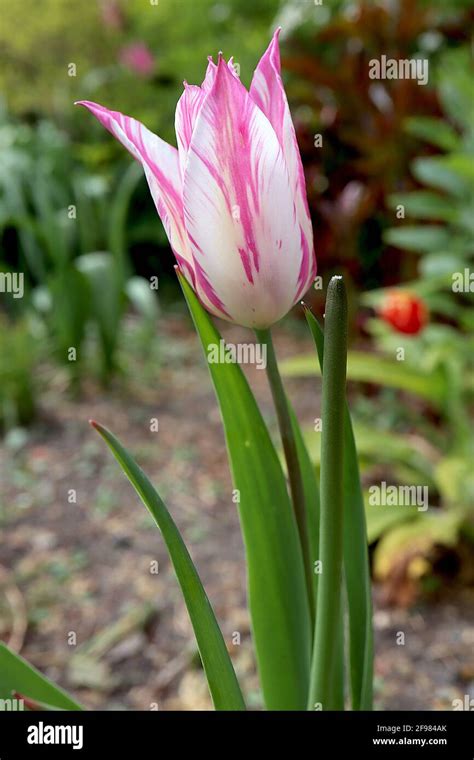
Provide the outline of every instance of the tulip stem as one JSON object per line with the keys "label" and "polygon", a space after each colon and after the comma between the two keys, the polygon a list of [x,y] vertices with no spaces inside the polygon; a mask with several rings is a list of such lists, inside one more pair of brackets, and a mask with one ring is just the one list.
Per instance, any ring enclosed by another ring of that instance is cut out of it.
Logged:
{"label": "tulip stem", "polygon": [[340,709],[335,701],[333,685],[336,674],[339,634],[341,623],[343,548],[344,475],[343,468],[345,399],[347,348],[347,301],[344,283],[342,277],[333,277],[329,283],[326,301],[324,329],[324,347],[322,389],[322,421],[320,489],[320,550],[321,572],[319,577],[313,654],[310,689],[309,709]]}
{"label": "tulip stem", "polygon": [[272,337],[269,329],[256,329],[255,332],[258,340],[261,344],[266,346],[267,352],[266,360],[267,364],[266,369],[278,421],[287,468],[291,495],[301,545],[308,596],[311,621],[314,621],[315,606],[314,608],[313,579],[305,500],[303,482],[288,401],[284,388],[278,366]]}

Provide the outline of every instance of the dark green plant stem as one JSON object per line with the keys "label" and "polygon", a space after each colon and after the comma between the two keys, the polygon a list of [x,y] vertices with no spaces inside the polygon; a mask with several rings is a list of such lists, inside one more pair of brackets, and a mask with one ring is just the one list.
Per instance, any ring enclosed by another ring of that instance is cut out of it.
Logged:
{"label": "dark green plant stem", "polygon": [[341,623],[341,606],[343,551],[344,474],[343,465],[345,398],[347,351],[347,301],[344,283],[341,277],[333,277],[328,285],[324,331],[324,359],[322,389],[322,423],[320,491],[320,558],[322,565],[319,580],[315,631],[310,688],[309,709],[315,709],[315,704],[320,704],[323,710],[338,709],[333,697],[334,691],[332,687],[337,660],[338,646],[338,630]]}
{"label": "dark green plant stem", "polygon": [[261,344],[266,346],[267,374],[276,411],[288,473],[291,495],[302,551],[311,620],[314,625],[315,610],[313,588],[313,571],[309,545],[307,517],[302,476],[288,403],[278,366],[270,329],[255,330],[257,338]]}

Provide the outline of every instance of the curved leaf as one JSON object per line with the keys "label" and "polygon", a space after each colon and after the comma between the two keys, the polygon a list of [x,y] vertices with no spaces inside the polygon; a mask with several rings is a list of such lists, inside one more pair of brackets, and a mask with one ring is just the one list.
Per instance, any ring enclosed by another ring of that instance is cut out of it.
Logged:
{"label": "curved leaf", "polygon": [[84,710],[82,706],[64,691],[53,683],[19,655],[8,648],[4,643],[0,641],[0,700],[14,699],[16,694],[34,701],[40,707],[44,709],[75,710]]}
{"label": "curved leaf", "polygon": [[212,608],[195,567],[178,529],[164,503],[142,470],[109,430],[95,422],[90,422],[105,440],[122,469],[161,531],[170,555],[187,607],[193,627],[212,698],[217,710],[245,710],[245,705],[236,676],[219,627]]}

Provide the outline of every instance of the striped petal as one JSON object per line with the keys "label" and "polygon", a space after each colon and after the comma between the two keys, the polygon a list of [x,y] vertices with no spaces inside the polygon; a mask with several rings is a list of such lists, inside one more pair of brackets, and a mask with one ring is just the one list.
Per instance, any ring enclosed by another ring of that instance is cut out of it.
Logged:
{"label": "striped petal", "polygon": [[281,68],[278,38],[281,29],[277,29],[267,49],[256,68],[250,87],[250,96],[271,122],[283,151],[288,168],[301,233],[302,257],[298,278],[298,298],[308,289],[316,273],[316,261],[314,253],[313,234],[307,199],[305,178],[295,132],[281,76]]}
{"label": "striped petal", "polygon": [[202,83],[201,88],[205,93],[208,93],[212,87],[215,77],[217,70],[217,66],[213,61],[212,56],[208,56],[208,64],[206,72],[205,77]]}
{"label": "striped petal", "polygon": [[[184,82],[185,89],[177,104],[175,119],[175,127],[177,138],[180,166],[182,175],[184,177],[184,169],[188,151],[194,127],[205,97],[212,87],[217,71],[217,67],[214,63],[211,56],[209,56],[205,78],[201,87]],[[233,57],[228,61],[228,67],[233,75],[237,77],[233,62]]]}
{"label": "striped petal", "polygon": [[193,131],[184,175],[183,194],[186,226],[195,263],[196,289],[203,303],[213,312],[248,327],[266,327],[283,317],[298,298],[299,279],[304,253],[287,166],[275,132],[267,118],[253,101],[237,77],[232,74],[221,56],[213,84],[202,105]]}
{"label": "striped petal", "polygon": [[195,123],[205,97],[207,93],[198,86],[185,84],[185,89],[178,102],[175,115],[175,125],[178,147],[181,175],[184,176],[184,170],[188,151]]}
{"label": "striped petal", "polygon": [[179,166],[178,151],[153,133],[138,121],[119,112],[109,110],[98,104],[87,101],[80,101],[77,105],[82,105],[89,109],[103,125],[107,129],[114,135],[143,167],[156,208],[165,228],[172,249],[183,271],[190,281],[195,282],[192,264],[192,257],[184,223],[181,174]]}

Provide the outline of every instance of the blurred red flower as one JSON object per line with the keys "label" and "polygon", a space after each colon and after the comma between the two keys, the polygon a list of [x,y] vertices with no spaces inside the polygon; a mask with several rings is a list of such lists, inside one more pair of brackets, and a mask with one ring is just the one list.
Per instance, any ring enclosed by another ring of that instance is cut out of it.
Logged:
{"label": "blurred red flower", "polygon": [[379,314],[382,319],[388,323],[399,332],[407,334],[417,334],[424,328],[428,321],[428,311],[426,305],[422,299],[412,293],[404,291],[393,291],[387,295],[379,309]]}

